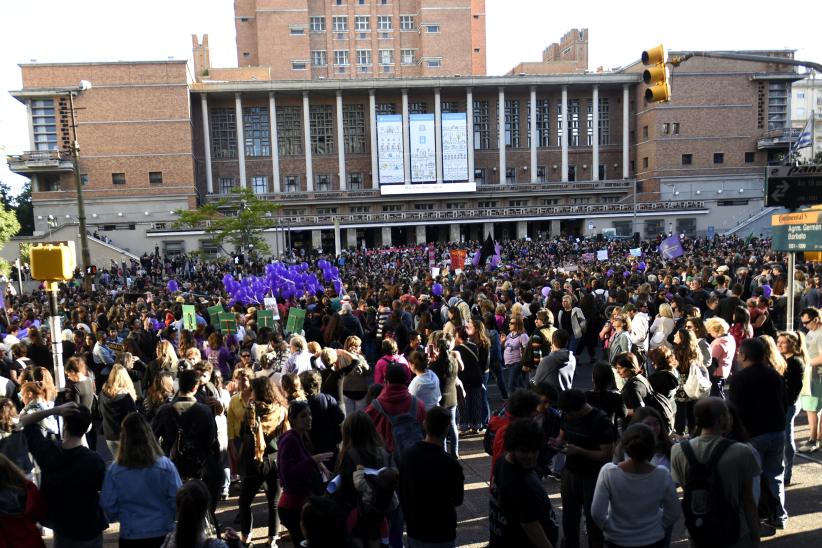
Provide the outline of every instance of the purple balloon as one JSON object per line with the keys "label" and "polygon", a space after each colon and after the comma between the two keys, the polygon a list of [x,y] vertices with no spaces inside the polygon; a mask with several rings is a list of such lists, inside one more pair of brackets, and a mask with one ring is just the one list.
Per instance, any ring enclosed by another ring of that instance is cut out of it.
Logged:
{"label": "purple balloon", "polygon": [[646,264],[644,261],[640,261],[637,266],[637,269],[643,271],[646,269]]}
{"label": "purple balloon", "polygon": [[179,290],[178,282],[174,279],[170,279],[167,283],[167,290],[171,293],[173,293]]}
{"label": "purple balloon", "polygon": [[549,293],[550,295],[551,290],[550,286],[546,286],[542,288],[541,293],[543,297],[548,297]]}
{"label": "purple balloon", "polygon": [[443,288],[441,284],[439,283],[435,283],[432,287],[432,294],[436,296],[441,296],[443,292]]}
{"label": "purple balloon", "polygon": [[628,271],[624,271],[623,274],[624,277],[627,278],[630,276],[630,272]]}
{"label": "purple balloon", "polygon": [[614,271],[613,269],[609,269],[606,274],[607,274],[608,277],[612,277],[614,273]]}

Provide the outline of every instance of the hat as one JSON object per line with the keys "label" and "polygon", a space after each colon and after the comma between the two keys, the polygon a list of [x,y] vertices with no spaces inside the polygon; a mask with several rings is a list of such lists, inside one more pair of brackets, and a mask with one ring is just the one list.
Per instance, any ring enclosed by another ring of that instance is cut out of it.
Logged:
{"label": "hat", "polygon": [[716,268],[716,272],[720,273],[724,273],[723,274],[729,271],[729,267],[726,265],[722,265]]}
{"label": "hat", "polygon": [[183,296],[177,296],[175,300],[176,303],[185,303],[185,300]]}

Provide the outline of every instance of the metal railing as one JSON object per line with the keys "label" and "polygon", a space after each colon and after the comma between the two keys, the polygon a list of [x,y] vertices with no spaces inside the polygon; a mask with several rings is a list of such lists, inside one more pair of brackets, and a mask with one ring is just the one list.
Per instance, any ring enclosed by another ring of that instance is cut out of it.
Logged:
{"label": "metal railing", "polygon": [[52,168],[59,167],[67,169],[72,169],[73,165],[70,151],[62,150],[51,150],[47,151],[27,151],[22,154],[7,156],[9,166],[12,171],[39,168]]}

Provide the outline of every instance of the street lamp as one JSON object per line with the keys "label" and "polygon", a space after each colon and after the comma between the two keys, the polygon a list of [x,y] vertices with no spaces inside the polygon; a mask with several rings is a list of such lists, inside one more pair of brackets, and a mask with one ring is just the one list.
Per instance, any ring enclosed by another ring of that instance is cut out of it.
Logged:
{"label": "street lamp", "polygon": [[[77,137],[77,127],[74,103],[74,97],[81,92],[89,90],[92,86],[90,82],[86,80],[81,80],[77,88],[67,90],[70,106],[72,134],[72,142],[71,151],[77,198],[77,203],[81,248],[82,272],[87,272],[91,264],[86,227],[86,220],[82,184],[79,167],[79,143]],[[84,288],[88,290],[91,284],[91,278],[84,275],[83,282]]]}

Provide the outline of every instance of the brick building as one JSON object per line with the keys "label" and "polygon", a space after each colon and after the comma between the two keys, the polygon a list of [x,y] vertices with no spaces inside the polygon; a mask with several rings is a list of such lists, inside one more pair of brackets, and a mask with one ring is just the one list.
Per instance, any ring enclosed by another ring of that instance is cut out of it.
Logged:
{"label": "brick building", "polygon": [[[592,235],[610,229],[623,236],[676,231],[692,235],[729,230],[762,209],[765,166],[787,150],[787,141],[775,136],[788,122],[783,102],[798,76],[790,66],[693,58],[673,71],[673,100],[667,104],[645,104],[639,64],[608,73],[518,76],[280,81],[269,79],[189,82],[184,62],[22,65],[24,89],[11,93],[30,108],[32,152],[9,159],[12,171],[34,177],[35,230],[45,233],[48,214],[73,215],[72,171],[63,154],[66,119],[50,121],[49,107],[58,110],[67,88],[84,78],[94,87],[76,95],[81,174],[88,175],[85,193],[90,230],[104,231],[116,245],[138,252],[159,247],[169,252],[212,249],[202,232],[173,230],[171,210],[219,198],[235,187],[245,187],[283,205],[266,234],[277,250],[287,241],[295,247],[325,248],[482,238],[491,231],[498,238],[561,234]],[[416,192],[412,179],[409,124],[424,114],[435,124],[436,167],[431,176],[431,191]],[[467,168],[462,182],[475,191],[455,192],[444,175],[443,125],[446,115],[462,116]],[[378,153],[378,119],[392,116],[401,127],[400,192],[386,193],[379,183],[383,160]],[[790,56],[793,52],[773,51],[768,56]]]}
{"label": "brick building", "polygon": [[559,43],[552,43],[542,52],[542,60],[537,62],[521,62],[508,72],[509,75],[536,74],[585,73],[588,69],[588,29],[578,29],[574,28],[567,32],[561,39]]}
{"label": "brick building", "polygon": [[[486,74],[485,0],[236,0],[235,5],[235,19],[238,67],[257,66],[270,68],[270,78],[274,80],[289,80],[414,77],[457,75],[482,75]],[[204,77],[201,69],[196,77]]]}

